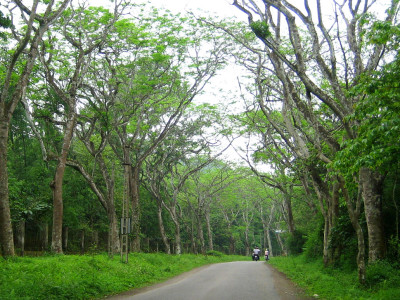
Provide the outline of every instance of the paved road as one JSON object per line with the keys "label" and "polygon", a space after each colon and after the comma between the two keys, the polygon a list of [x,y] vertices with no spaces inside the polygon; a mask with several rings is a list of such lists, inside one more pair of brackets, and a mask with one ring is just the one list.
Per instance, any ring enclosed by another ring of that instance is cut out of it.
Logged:
{"label": "paved road", "polygon": [[107,299],[118,300],[146,300],[150,299],[167,300],[185,300],[189,299],[194,300],[222,300],[227,299],[231,300],[242,299],[266,299],[270,300],[295,299],[306,299],[295,295],[298,291],[281,275],[272,270],[265,262],[242,261],[238,262],[233,262],[216,264],[201,268],[183,275],[159,285],[142,290],[134,291],[135,295],[129,294],[115,296]]}

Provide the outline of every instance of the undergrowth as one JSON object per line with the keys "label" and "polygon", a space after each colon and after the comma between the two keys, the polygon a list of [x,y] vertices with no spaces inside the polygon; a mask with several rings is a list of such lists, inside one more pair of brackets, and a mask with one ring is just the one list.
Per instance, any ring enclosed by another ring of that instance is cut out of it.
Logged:
{"label": "undergrowth", "polygon": [[131,253],[127,264],[121,262],[117,255],[111,260],[106,254],[90,255],[64,255],[37,257],[18,257],[6,259],[0,258],[0,299],[33,299],[37,300],[44,299],[94,299],[136,288],[147,286],[167,279],[199,266],[213,263],[248,259],[248,257],[220,255],[208,255],[210,256],[182,254],[178,255]]}
{"label": "undergrowth", "polygon": [[376,300],[383,299],[400,299],[400,270],[395,266],[384,261],[377,262],[368,266],[366,277],[366,285],[359,284],[356,270],[352,271],[344,269],[330,267],[326,268],[323,265],[322,260],[315,260],[311,261],[303,255],[302,256],[274,257],[268,262],[287,275],[292,281],[305,290],[308,295],[313,296],[319,299],[352,299],[372,299]]}

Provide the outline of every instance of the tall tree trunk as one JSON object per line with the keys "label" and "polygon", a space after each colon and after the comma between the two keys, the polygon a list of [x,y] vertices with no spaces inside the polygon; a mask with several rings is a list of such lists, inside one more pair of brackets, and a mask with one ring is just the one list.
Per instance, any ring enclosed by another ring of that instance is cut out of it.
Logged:
{"label": "tall tree trunk", "polygon": [[162,206],[160,201],[156,201],[158,202],[158,206],[157,213],[159,224],[160,234],[165,248],[165,252],[168,254],[171,254],[171,250],[169,242],[166,234],[163,220],[162,215]]}
{"label": "tall tree trunk", "polygon": [[293,234],[295,231],[295,227],[293,215],[291,200],[291,196],[287,193],[284,193],[284,206],[286,214],[286,220],[288,227],[288,229],[289,233]]}
{"label": "tall tree trunk", "polygon": [[69,111],[65,130],[64,137],[61,154],[58,160],[58,164],[56,170],[54,180],[52,185],[53,191],[53,217],[52,240],[51,250],[55,253],[62,253],[62,234],[63,212],[63,204],[62,189],[63,181],[66,165],[67,158],[71,144],[75,127],[76,121],[76,112],[75,101],[71,100],[68,107]]}
{"label": "tall tree trunk", "polygon": [[43,223],[42,234],[42,250],[44,251],[48,251],[49,233],[49,226],[47,222],[45,223]]}
{"label": "tall tree trunk", "polygon": [[69,228],[68,226],[64,226],[63,229],[63,249],[64,251],[68,251],[68,244],[69,232]]}
{"label": "tall tree trunk", "polygon": [[181,242],[180,227],[179,220],[175,221],[174,220],[175,226],[175,254],[180,255],[182,253],[181,250]]}
{"label": "tall tree trunk", "polygon": [[108,238],[109,250],[109,254],[112,256],[120,252],[120,247],[119,230],[118,226],[117,217],[114,205],[110,205],[109,209],[107,211],[109,223],[109,227],[108,232],[109,230]]}
{"label": "tall tree trunk", "polygon": [[201,213],[200,213],[196,215],[197,227],[198,236],[200,245],[200,252],[201,254],[205,254],[205,243],[204,234],[201,217]]}
{"label": "tall tree trunk", "polygon": [[190,228],[190,236],[191,252],[194,254],[198,254],[197,243],[195,235],[195,228],[194,230],[195,225],[195,221],[193,217],[191,217]]}
{"label": "tall tree trunk", "polygon": [[270,235],[268,227],[264,219],[262,217],[263,233],[263,237],[265,249],[266,247],[271,255],[272,251]]}
{"label": "tall tree trunk", "polygon": [[347,208],[350,220],[355,231],[357,236],[358,250],[357,258],[358,276],[359,282],[364,285],[365,281],[366,275],[365,256],[365,250],[364,233],[361,225],[359,220],[361,212],[361,191],[360,187],[359,189],[357,197],[353,202],[345,187],[343,178],[339,178],[343,195],[346,201]]}
{"label": "tall tree trunk", "polygon": [[84,254],[85,250],[85,231],[83,228],[80,233],[81,233],[80,239],[80,243],[81,253]]}
{"label": "tall tree trunk", "polygon": [[271,240],[271,236],[269,228],[267,228],[266,231],[268,243],[269,256],[272,257],[273,255],[273,248]]}
{"label": "tall tree trunk", "polygon": [[210,214],[209,209],[206,209],[205,213],[206,225],[208,237],[208,247],[210,251],[212,251],[214,250],[213,243],[213,236],[210,219]]}
{"label": "tall tree trunk", "polygon": [[230,255],[234,255],[235,253],[235,240],[234,236],[232,232],[232,225],[228,218],[227,214],[224,214],[224,216],[227,222],[227,230],[229,234],[229,253]]}
{"label": "tall tree trunk", "polygon": [[323,261],[325,266],[328,266],[332,260],[333,256],[333,247],[330,247],[329,243],[333,226],[335,226],[339,211],[338,200],[339,202],[339,192],[340,186],[335,177],[333,181],[336,182],[332,184],[332,191],[330,194],[328,184],[324,181],[323,181],[319,173],[314,166],[309,166],[309,173],[310,173],[313,186],[318,198],[320,211],[324,219],[323,248]]}
{"label": "tall tree trunk", "polygon": [[263,207],[264,206],[260,205],[260,214],[263,227],[264,245],[268,245],[266,247],[269,251],[269,255],[272,256],[273,256],[272,246],[271,239],[270,230],[270,225],[272,221],[273,217],[274,207],[276,206],[272,205],[269,216],[268,221],[267,221],[266,217],[263,212]]}
{"label": "tall tree trunk", "polygon": [[287,254],[287,251],[286,250],[283,242],[281,238],[280,233],[276,233],[277,240],[281,248],[282,254],[284,256],[288,255]]}
{"label": "tall tree trunk", "polygon": [[334,183],[332,184],[331,203],[329,211],[329,216],[330,228],[332,229],[336,224],[337,220],[339,216],[339,197],[340,185],[338,180],[336,176],[333,179]]}
{"label": "tall tree trunk", "polygon": [[397,175],[396,173],[395,181],[393,185],[392,195],[392,199],[395,209],[395,216],[396,214],[395,223],[395,230],[396,234],[395,236],[398,240],[399,238],[399,210],[398,205],[396,201],[396,195],[397,179]]}
{"label": "tall tree trunk", "polygon": [[[107,212],[109,223],[109,245],[110,249],[109,249],[111,256],[115,254],[120,253],[120,248],[119,229],[117,219],[118,221],[115,207],[114,190],[115,177],[114,176],[114,168],[113,166],[112,176],[110,179],[105,173],[105,169],[103,172],[103,177],[107,182],[108,196],[106,200],[107,206]],[[105,168],[105,164],[103,164],[101,169]],[[101,162],[105,163],[104,162],[101,156]]]}
{"label": "tall tree trunk", "polygon": [[139,190],[139,184],[140,186],[139,178],[140,164],[132,167],[131,187],[132,199],[132,233],[133,237],[132,244],[132,252],[140,252],[140,236],[141,232],[140,225],[140,213]]}
{"label": "tall tree trunk", "polygon": [[[181,247],[181,239],[180,230],[181,232],[180,226],[179,217],[176,211],[176,207],[175,206],[169,207],[165,206],[174,224],[175,228],[175,235],[174,250],[175,254],[176,254],[180,255],[182,250]],[[176,199],[176,195],[174,195],[173,198]]]}
{"label": "tall tree trunk", "polygon": [[355,228],[357,237],[358,247],[357,259],[358,273],[359,282],[362,284],[366,283],[365,282],[366,275],[365,256],[365,248],[364,235],[363,230],[359,222],[358,222],[353,225]]}
{"label": "tall tree trunk", "polygon": [[20,248],[20,255],[23,256],[24,256],[25,238],[25,228],[26,224],[25,220],[20,220],[18,223],[18,236],[17,234],[18,240],[18,245]]}
{"label": "tall tree trunk", "polygon": [[0,239],[1,251],[3,256],[15,256],[14,244],[13,239],[14,239],[13,234],[10,211],[9,199],[8,178],[7,159],[8,139],[9,125],[9,121],[4,118],[2,114],[0,116]]}
{"label": "tall tree trunk", "polygon": [[229,243],[229,253],[232,255],[236,254],[236,241],[234,237],[232,232],[230,232]]}
{"label": "tall tree trunk", "polygon": [[362,194],[364,202],[364,207],[368,231],[369,261],[372,262],[384,258],[386,253],[385,240],[382,217],[382,205],[381,201],[382,193],[382,176],[376,172],[374,172],[367,168],[364,167],[360,169],[360,183],[362,186]]}
{"label": "tall tree trunk", "polygon": [[249,237],[249,230],[246,224],[245,233],[244,231],[245,237],[245,251],[246,251],[245,255],[247,256],[251,254],[250,250]]}
{"label": "tall tree trunk", "polygon": [[95,249],[98,249],[99,245],[99,234],[98,230],[93,230],[92,237],[93,240],[92,243],[94,245]]}
{"label": "tall tree trunk", "polygon": [[324,217],[324,223],[323,242],[323,262],[325,267],[327,267],[329,265],[330,261],[330,253],[329,248],[330,235],[331,231],[329,219],[325,216]]}

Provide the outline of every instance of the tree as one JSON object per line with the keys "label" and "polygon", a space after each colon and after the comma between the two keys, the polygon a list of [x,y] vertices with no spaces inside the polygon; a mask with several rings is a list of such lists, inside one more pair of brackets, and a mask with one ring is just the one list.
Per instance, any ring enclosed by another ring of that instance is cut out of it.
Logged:
{"label": "tree", "polygon": [[26,121],[23,105],[19,105],[14,112],[10,127],[8,160],[9,184],[9,193],[11,216],[16,229],[16,236],[17,246],[20,250],[20,254],[24,256],[25,238],[25,225],[28,221],[32,224],[45,221],[50,210],[48,186],[50,180],[48,169],[45,164],[40,158],[40,151],[38,143],[30,134],[29,124]]}
{"label": "tree", "polygon": [[[114,111],[113,134],[109,140],[117,156],[126,167],[126,182],[129,187],[127,197],[130,201],[132,210],[133,230],[133,251],[140,251],[140,230],[139,173],[145,160],[168,135],[170,131],[179,121],[183,113],[196,96],[200,94],[206,84],[225,63],[223,59],[229,46],[225,41],[217,38],[215,34],[197,20],[167,16],[160,16],[157,11],[153,11],[153,16],[146,20],[149,30],[144,38],[139,36],[133,40],[129,37],[127,47],[133,49],[130,55],[116,57],[122,63],[116,68],[118,77],[114,81],[117,100]],[[137,35],[137,26],[126,21],[124,29],[130,28]],[[188,51],[189,46],[193,47],[194,51]],[[177,33],[173,37],[171,31]]]}
{"label": "tree", "polygon": [[[384,65],[380,70],[361,76],[358,84],[353,88],[352,93],[363,95],[349,119],[358,124],[357,135],[354,139],[343,141],[342,146],[343,150],[338,153],[335,165],[341,172],[347,176],[360,172],[360,176],[366,176],[372,172],[378,172],[386,177],[391,173],[396,173],[398,169],[399,147],[397,141],[399,134],[399,122],[398,87],[399,56],[398,55],[399,39],[398,26],[392,26],[389,21],[374,22],[369,36],[369,43],[373,44],[386,45],[386,51],[390,53],[394,51],[394,60]],[[374,191],[379,186],[374,182],[365,181],[362,190],[364,198],[369,196],[382,194],[382,190]],[[372,236],[371,239],[378,239],[375,243],[381,247],[370,249],[369,258],[372,262],[385,251],[384,246],[379,240],[379,236]],[[376,198],[372,207],[366,209],[366,214],[372,214],[383,205],[380,198]],[[376,180],[376,177],[369,180]],[[398,220],[396,225],[398,229]]]}
{"label": "tree", "polygon": [[235,176],[235,172],[230,165],[222,161],[215,161],[204,170],[192,174],[184,193],[188,195],[186,198],[189,206],[196,216],[196,222],[195,226],[198,230],[198,237],[200,241],[201,253],[206,253],[203,229],[203,225],[204,219],[207,232],[208,240],[208,250],[214,250],[213,233],[211,222],[211,208],[216,201],[216,199],[224,189],[238,181],[240,177]]}
{"label": "tree", "polygon": [[[106,40],[108,33],[119,16],[119,6],[116,2],[114,14],[102,8],[93,8],[85,9],[85,7],[71,8],[60,18],[59,28],[64,39],[59,40],[54,36],[49,35],[48,39],[43,44],[41,55],[41,60],[44,66],[45,75],[48,82],[55,94],[62,102],[64,106],[65,120],[62,147],[60,153],[56,158],[58,163],[52,185],[53,193],[53,216],[52,239],[52,251],[56,253],[62,253],[62,228],[63,210],[62,187],[66,163],[76,124],[78,106],[79,91],[84,81],[88,66],[92,55],[102,47]],[[62,74],[56,73],[57,69],[63,70],[67,73]]]}
{"label": "tree", "polygon": [[[294,105],[313,129],[330,153],[324,152],[324,148],[319,149],[318,156],[324,163],[333,162],[333,157],[340,149],[339,138],[352,139],[356,138],[358,124],[347,120],[352,113],[354,105],[360,101],[360,95],[349,95],[349,89],[358,82],[361,75],[369,73],[378,67],[384,50],[383,44],[364,48],[365,37],[363,33],[367,26],[372,6],[368,1],[345,1],[341,6],[335,1],[331,2],[334,13],[331,24],[326,26],[327,18],[323,17],[320,0],[314,8],[305,0],[303,9],[284,1],[280,2],[272,1],[254,2],[234,1],[234,5],[249,16],[249,23],[253,31],[266,47],[268,56],[281,83],[288,106]],[[358,179],[360,192],[364,187],[363,197],[369,237],[370,262],[384,256],[382,221],[382,214],[379,208],[379,187],[382,183],[380,174],[361,167]],[[314,108],[324,108],[327,116],[334,120],[336,130],[343,128],[341,137],[334,135],[323,118],[318,118]],[[393,22],[398,3],[394,0],[387,12],[386,21]],[[360,268],[359,278],[362,283],[365,278],[365,269],[360,258]],[[353,224],[359,223],[357,215],[349,211],[353,218]],[[341,28],[344,24],[347,40],[343,39]],[[371,184],[375,186],[367,193],[365,188]],[[288,33],[287,39],[282,38],[283,29]],[[352,183],[341,184],[344,195],[346,186]],[[363,255],[362,245],[359,245],[359,255]],[[301,84],[300,89],[293,78],[298,79]],[[335,27],[336,31],[326,29]],[[359,236],[359,242],[363,237]],[[363,233],[356,230],[360,235]],[[295,134],[294,139],[299,136]]]}
{"label": "tree", "polygon": [[[77,128],[77,134],[84,145],[87,151],[93,158],[93,165],[85,166],[76,158],[67,160],[66,164],[79,171],[95,194],[100,203],[106,212],[109,223],[108,245],[108,249],[110,256],[120,252],[120,243],[115,200],[115,185],[116,181],[115,174],[115,161],[112,161],[107,164],[106,156],[113,150],[107,148],[107,137],[100,129],[100,142],[97,135],[95,137],[93,132],[96,125],[96,118],[91,119],[88,123],[88,118],[84,118],[87,122],[85,125],[81,124],[79,131]],[[87,171],[89,166],[95,171],[97,164],[102,176],[102,181],[97,179]],[[85,128],[88,124],[90,122],[90,128]],[[113,160],[113,157],[107,160]]]}
{"label": "tree", "polygon": [[[25,97],[26,89],[39,52],[38,48],[45,33],[48,29],[58,18],[65,9],[70,0],[64,0],[59,7],[55,7],[54,1],[50,1],[45,7],[44,13],[39,11],[39,0],[34,1],[30,9],[24,5],[20,0],[12,1],[17,5],[21,12],[26,26],[13,36],[15,43],[14,45],[10,43],[9,48],[13,47],[13,51],[2,59],[4,62],[3,66],[4,74],[1,78],[0,111],[0,217],[0,241],[3,255],[8,256],[14,256],[13,234],[11,224],[9,201],[7,158],[8,140],[9,128],[12,116],[20,100]],[[7,22],[2,18],[2,26],[8,26]]]}
{"label": "tree", "polygon": [[[170,249],[164,230],[163,221],[161,216],[163,207],[167,210],[175,226],[175,253],[181,254],[181,241],[180,216],[178,212],[179,202],[179,194],[184,190],[185,184],[191,176],[210,164],[220,153],[215,156],[211,155],[210,145],[218,141],[217,137],[209,138],[207,130],[214,122],[219,117],[212,106],[202,105],[185,112],[180,122],[170,130],[169,134],[160,144],[156,151],[146,159],[146,173],[148,182],[147,186],[157,201],[158,207],[159,226],[163,241],[167,250]],[[218,134],[212,133],[218,137]]]}

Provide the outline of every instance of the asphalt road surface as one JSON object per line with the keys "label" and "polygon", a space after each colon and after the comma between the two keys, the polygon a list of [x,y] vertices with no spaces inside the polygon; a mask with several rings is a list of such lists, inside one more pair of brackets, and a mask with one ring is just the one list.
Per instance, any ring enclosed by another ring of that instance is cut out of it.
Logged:
{"label": "asphalt road surface", "polygon": [[119,295],[107,298],[110,300],[146,300],[150,299],[167,300],[185,300],[189,299],[194,300],[222,300],[227,299],[231,300],[242,299],[259,299],[278,300],[307,299],[284,275],[275,270],[266,263],[262,261],[242,261],[238,262],[234,262],[215,264],[199,268],[181,275],[165,282],[151,287],[135,290]]}

